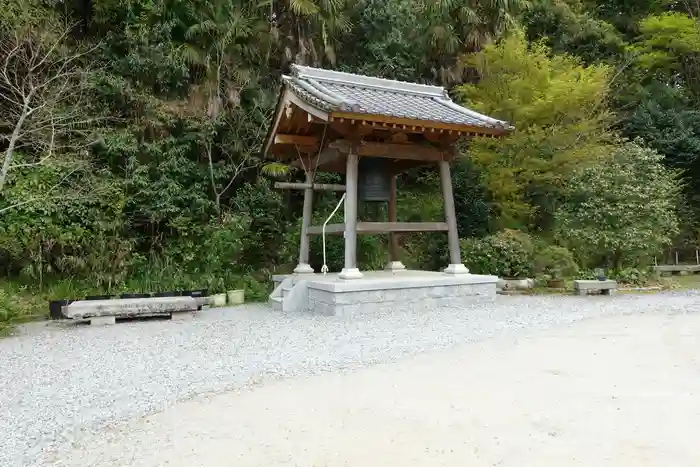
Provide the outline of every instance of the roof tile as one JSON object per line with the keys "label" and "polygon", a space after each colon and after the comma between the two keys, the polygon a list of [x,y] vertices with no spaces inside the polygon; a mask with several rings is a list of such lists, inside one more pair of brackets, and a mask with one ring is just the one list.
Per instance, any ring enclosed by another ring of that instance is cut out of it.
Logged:
{"label": "roof tile", "polygon": [[464,125],[508,129],[513,128],[506,122],[495,119],[460,106],[452,102],[445,90],[441,87],[402,82],[294,65],[292,77],[285,77],[285,82],[297,96],[314,106],[326,111],[340,110],[371,115],[378,115]]}

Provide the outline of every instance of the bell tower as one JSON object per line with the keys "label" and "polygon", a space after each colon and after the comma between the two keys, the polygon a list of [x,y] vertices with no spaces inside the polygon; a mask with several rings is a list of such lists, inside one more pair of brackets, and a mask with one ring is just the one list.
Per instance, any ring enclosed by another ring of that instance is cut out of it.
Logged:
{"label": "bell tower", "polygon": [[[265,146],[265,155],[306,172],[306,183],[276,183],[277,188],[304,189],[304,206],[299,261],[294,273],[298,275],[315,273],[309,264],[309,237],[313,235],[342,234],[345,242],[344,267],[336,276],[341,280],[363,279],[363,274],[357,266],[357,234],[388,234],[390,239],[388,269],[395,272],[405,270],[399,258],[397,235],[411,232],[447,232],[450,262],[443,272],[452,276],[469,274],[467,268],[462,264],[450,173],[450,162],[454,156],[453,146],[459,139],[477,137],[496,137],[507,133],[512,127],[506,122],[483,115],[453,103],[444,89],[440,87],[401,82],[293,65],[293,75],[283,77],[284,84]],[[428,222],[398,222],[397,217],[396,194],[396,174],[420,166],[431,166],[439,168],[442,195],[444,200],[444,219]],[[311,226],[313,190],[345,191],[345,219],[343,223]],[[358,207],[360,203],[387,203],[388,222],[358,221]],[[325,185],[313,183],[317,171],[345,173],[345,185]]]}

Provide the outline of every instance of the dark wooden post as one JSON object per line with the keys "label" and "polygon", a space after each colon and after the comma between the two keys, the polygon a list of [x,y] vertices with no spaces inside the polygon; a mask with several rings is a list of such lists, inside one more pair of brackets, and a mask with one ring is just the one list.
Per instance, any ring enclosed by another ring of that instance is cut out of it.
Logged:
{"label": "dark wooden post", "polygon": [[304,190],[303,216],[302,220],[300,246],[299,261],[298,266],[294,269],[294,273],[301,274],[313,274],[315,270],[309,265],[310,247],[310,239],[308,235],[308,229],[311,223],[312,218],[313,196],[313,185],[314,173],[310,169],[306,171],[306,183],[309,187]]}
{"label": "dark wooden post", "polygon": [[448,225],[448,240],[450,259],[450,263],[444,272],[451,274],[462,274],[470,272],[462,263],[461,258],[454,201],[449,161],[443,159],[439,164],[443,196],[444,200],[445,218]]}
{"label": "dark wooden post", "polygon": [[[385,269],[391,271],[400,271],[406,269],[400,260],[399,255],[398,238],[398,234],[394,232],[390,232],[389,237],[389,263]],[[388,222],[393,223],[397,222],[397,175],[392,175],[390,182],[390,199],[388,207]]]}
{"label": "dark wooden post", "polygon": [[358,279],[364,277],[357,267],[357,253],[356,249],[357,227],[357,213],[358,193],[357,189],[358,179],[358,156],[354,147],[351,147],[346,160],[346,185],[345,212],[345,225],[344,229],[345,245],[345,261],[343,270],[339,273],[339,278],[344,279]]}

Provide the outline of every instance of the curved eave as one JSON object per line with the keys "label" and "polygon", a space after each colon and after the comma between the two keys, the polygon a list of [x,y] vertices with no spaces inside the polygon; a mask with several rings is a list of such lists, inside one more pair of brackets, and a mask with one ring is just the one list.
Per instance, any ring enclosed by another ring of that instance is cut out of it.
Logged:
{"label": "curved eave", "polygon": [[274,144],[276,134],[280,123],[284,116],[287,106],[294,105],[300,108],[311,115],[321,120],[325,121],[329,121],[329,114],[325,109],[311,103],[308,99],[304,99],[297,94],[290,83],[285,83],[283,86],[279,96],[275,110],[273,124],[269,127],[262,153],[263,158],[269,158],[271,149]]}

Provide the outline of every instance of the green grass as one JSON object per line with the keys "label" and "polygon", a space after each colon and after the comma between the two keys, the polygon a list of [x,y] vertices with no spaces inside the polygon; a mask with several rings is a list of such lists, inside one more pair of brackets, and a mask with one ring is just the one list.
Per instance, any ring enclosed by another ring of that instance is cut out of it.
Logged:
{"label": "green grass", "polygon": [[4,282],[0,284],[0,335],[7,335],[14,325],[24,322],[45,319],[49,316],[47,302],[40,297],[33,293],[25,287],[11,283]]}
{"label": "green grass", "polygon": [[[248,274],[222,281],[218,280],[214,282],[206,275],[191,280],[169,281],[159,277],[148,279],[130,279],[110,290],[92,285],[86,281],[68,279],[53,282],[44,285],[41,290],[36,286],[13,281],[0,281],[0,336],[8,334],[15,325],[25,322],[49,319],[48,302],[52,300],[71,299],[78,299],[91,295],[115,295],[126,292],[141,292],[150,293],[174,290],[192,290],[206,287],[212,294],[240,288],[245,289],[246,302],[265,301],[270,293],[270,286],[264,274],[253,275]],[[153,279],[163,279],[161,283]]]}
{"label": "green grass", "polygon": [[662,280],[668,284],[670,288],[677,290],[700,290],[700,274],[690,274],[692,275],[685,276],[675,275],[662,278]]}

